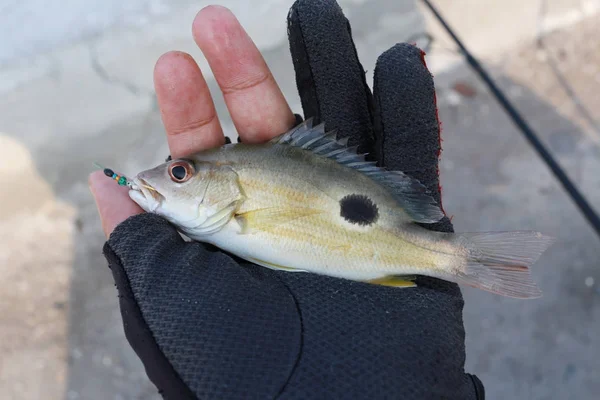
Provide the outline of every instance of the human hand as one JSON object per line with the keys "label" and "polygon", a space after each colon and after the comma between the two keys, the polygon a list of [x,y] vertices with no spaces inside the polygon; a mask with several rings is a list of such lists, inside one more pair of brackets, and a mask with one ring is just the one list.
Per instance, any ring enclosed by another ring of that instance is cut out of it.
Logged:
{"label": "human hand", "polygon": [[[483,398],[480,381],[464,372],[464,330],[462,322],[462,298],[457,285],[429,278],[419,278],[417,289],[397,289],[309,274],[293,274],[260,268],[198,242],[185,243],[169,223],[151,213],[129,217],[141,212],[115,184],[98,173],[90,180],[109,239],[104,249],[119,292],[126,337],[143,362],[149,376],[166,398],[349,398]],[[417,48],[398,44],[380,57],[375,72],[374,97],[370,93],[343,14],[334,1],[305,1],[296,2],[289,17],[290,42],[304,114],[340,133],[390,169],[401,170],[420,180],[439,198],[437,168],[439,133],[432,80]],[[257,50],[230,12],[218,6],[202,10],[194,22],[194,38],[205,54],[222,90],[238,132],[244,142],[261,142],[285,131],[295,124],[294,117]],[[168,53],[156,65],[155,84],[172,156],[178,157],[225,142],[208,90],[195,63],[187,55]],[[430,228],[451,231],[448,218]]]}
{"label": "human hand", "polygon": [[[221,90],[234,124],[244,142],[260,142],[265,141],[287,130],[294,125],[295,118],[258,49],[231,13],[222,7],[207,7],[198,14],[193,23],[193,37],[208,61]],[[177,158],[202,150],[224,144],[225,139],[208,86],[197,64],[189,54],[178,52],[168,52],[157,61],[154,72],[154,82],[158,103],[166,130],[167,139],[172,157]],[[142,213],[142,209],[129,198],[127,188],[117,186],[100,171],[90,174],[89,185],[96,201],[105,234],[109,236],[116,226],[131,216]]]}

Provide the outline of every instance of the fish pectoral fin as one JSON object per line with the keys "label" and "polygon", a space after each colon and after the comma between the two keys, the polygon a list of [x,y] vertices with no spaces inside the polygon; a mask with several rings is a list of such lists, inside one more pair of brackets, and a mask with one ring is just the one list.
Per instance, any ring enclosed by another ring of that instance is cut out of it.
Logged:
{"label": "fish pectoral fin", "polygon": [[290,267],[283,266],[271,263],[261,260],[253,258],[248,259],[254,263],[261,266],[274,270],[282,270],[288,272],[307,272],[307,271]]}
{"label": "fish pectoral fin", "polygon": [[241,234],[249,234],[256,230],[263,231],[267,231],[273,228],[299,218],[321,213],[324,211],[308,208],[285,208],[272,207],[268,208],[258,209],[236,214],[235,217],[241,228]]}
{"label": "fish pectoral fin", "polygon": [[391,275],[380,278],[376,279],[367,281],[368,283],[386,286],[393,287],[407,288],[411,287],[415,287],[417,286],[414,280],[416,280],[416,276],[401,276]]}

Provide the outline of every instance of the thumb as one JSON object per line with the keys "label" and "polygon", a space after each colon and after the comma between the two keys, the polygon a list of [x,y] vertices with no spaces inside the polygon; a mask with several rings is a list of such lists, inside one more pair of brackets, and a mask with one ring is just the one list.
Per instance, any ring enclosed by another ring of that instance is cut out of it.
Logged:
{"label": "thumb", "polygon": [[95,200],[101,220],[103,230],[107,238],[108,238],[116,226],[128,218],[134,215],[143,213],[143,210],[134,202],[129,197],[128,192],[128,188],[119,186],[113,181],[107,178],[102,171],[96,171],[89,176],[88,183],[92,194]]}

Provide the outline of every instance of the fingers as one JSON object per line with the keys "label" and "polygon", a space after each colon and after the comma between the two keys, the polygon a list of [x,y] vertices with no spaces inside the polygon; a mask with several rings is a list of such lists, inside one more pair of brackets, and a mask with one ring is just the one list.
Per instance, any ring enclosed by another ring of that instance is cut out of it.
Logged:
{"label": "fingers", "polygon": [[373,141],[373,135],[371,105],[372,97],[365,78],[364,70],[358,59],[349,24],[337,3],[332,0],[298,0],[294,4],[288,18],[288,27],[290,46],[295,69],[297,86],[306,118],[314,117],[316,123],[325,122],[327,129],[337,129],[340,136],[348,136],[350,145],[359,145],[359,152],[370,152]]}
{"label": "fingers", "polygon": [[[295,118],[259,51],[230,11],[222,7],[210,6],[201,11],[196,18],[193,25],[194,38],[204,53],[224,94],[227,106],[242,140],[246,142],[262,142],[286,131],[294,125]],[[154,84],[172,158],[179,158],[198,151],[224,144],[225,139],[208,86],[198,66],[189,54],[179,52],[168,52],[157,61],[154,72]],[[117,186],[100,173],[91,174],[89,181],[92,192],[96,200],[105,233],[109,235],[115,226],[130,216],[143,211],[129,199],[126,189]]]}
{"label": "fingers", "polygon": [[439,126],[437,115],[433,79],[426,67],[420,49],[408,44],[399,44],[386,51],[379,57],[374,73],[374,91],[379,125],[385,140],[379,142],[384,163],[390,169],[401,170],[424,180],[429,189],[437,191],[437,178],[438,156],[440,149]]}
{"label": "fingers", "polygon": [[[440,127],[438,119],[433,79],[425,64],[424,55],[418,48],[408,44],[398,44],[382,54],[378,59],[374,74],[375,124],[378,138],[375,148],[379,158],[388,169],[402,171],[417,179],[427,187],[436,201],[441,205],[441,190],[439,184],[438,158],[441,150]],[[444,226],[451,226],[446,217],[443,221]]]}
{"label": "fingers", "polygon": [[94,197],[101,220],[103,230],[107,238],[108,238],[116,226],[131,216],[144,212],[140,207],[129,198],[128,192],[128,188],[119,186],[113,181],[105,176],[102,171],[96,171],[90,175],[88,182],[91,191]]}
{"label": "fingers", "polygon": [[286,131],[293,126],[295,118],[275,80],[259,51],[230,10],[220,6],[209,6],[200,11],[193,23],[193,37],[205,56],[224,95],[225,101],[237,131],[244,142],[262,142]]}
{"label": "fingers", "polygon": [[190,55],[180,52],[168,52],[157,61],[154,72],[154,80],[158,103],[167,134],[167,138],[172,158],[178,158],[205,149],[222,145],[225,141],[222,130],[208,86],[197,64]]}

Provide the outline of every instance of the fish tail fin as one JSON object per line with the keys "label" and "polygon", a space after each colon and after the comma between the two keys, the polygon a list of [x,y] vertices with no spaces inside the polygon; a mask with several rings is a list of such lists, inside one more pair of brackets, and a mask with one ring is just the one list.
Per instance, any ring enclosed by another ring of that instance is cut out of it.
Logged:
{"label": "fish tail fin", "polygon": [[512,232],[491,232],[458,234],[454,237],[467,251],[468,255],[461,271],[456,276],[457,282],[492,292],[501,295],[518,298],[534,298],[541,297],[542,293],[532,279],[530,270],[530,266],[534,264],[545,250],[554,242],[554,238],[530,231],[514,231]]}

